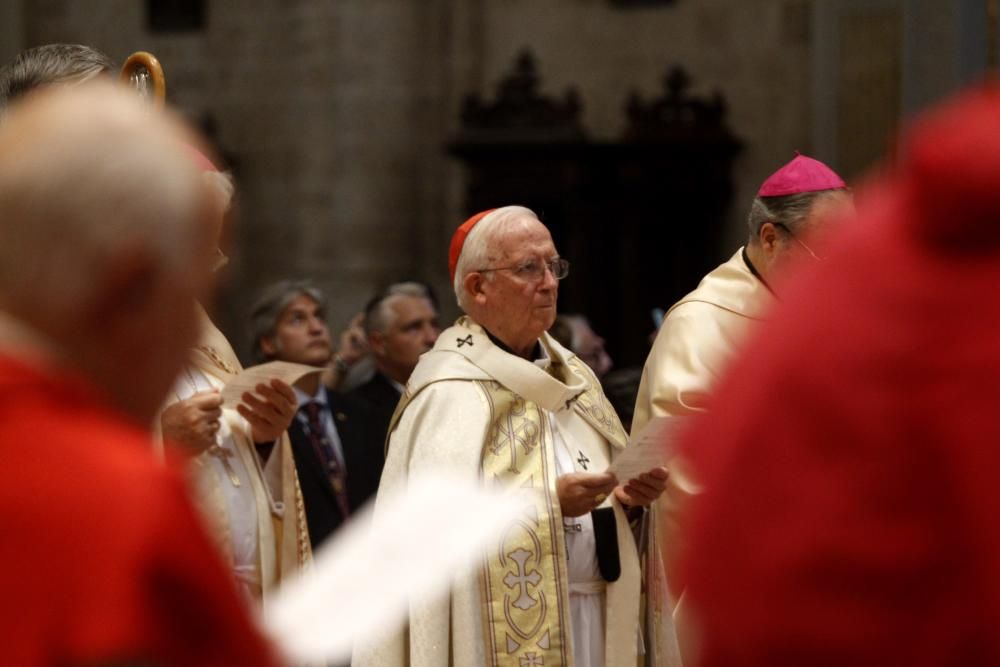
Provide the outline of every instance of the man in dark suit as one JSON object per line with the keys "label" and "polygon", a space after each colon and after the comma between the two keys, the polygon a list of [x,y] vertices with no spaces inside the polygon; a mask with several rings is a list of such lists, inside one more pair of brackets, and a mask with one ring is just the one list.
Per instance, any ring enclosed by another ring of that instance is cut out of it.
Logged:
{"label": "man in dark suit", "polygon": [[365,312],[365,329],[369,348],[376,370],[372,379],[348,394],[369,408],[370,431],[379,435],[379,446],[383,447],[391,418],[406,384],[421,355],[432,348],[440,332],[437,309],[429,291],[424,285],[414,282],[393,284],[370,302]]}
{"label": "man in dark suit", "polygon": [[[295,389],[300,409],[288,430],[304,501],[311,542],[315,546],[324,541],[377,491],[384,460],[378,434],[370,432],[372,421],[367,406],[355,399],[327,390],[317,374],[302,381]],[[272,285],[264,291],[253,309],[254,351],[258,362],[277,360],[319,366],[330,365],[333,352],[330,334],[325,319],[325,296],[308,281],[286,281]]]}

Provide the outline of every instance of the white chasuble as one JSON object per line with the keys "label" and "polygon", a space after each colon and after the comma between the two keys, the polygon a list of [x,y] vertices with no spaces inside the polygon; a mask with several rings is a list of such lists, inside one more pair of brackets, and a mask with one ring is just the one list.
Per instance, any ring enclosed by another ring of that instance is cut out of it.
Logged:
{"label": "white chasuble", "polygon": [[[353,665],[365,667],[527,666],[636,667],[641,615],[641,564],[635,541],[622,508],[612,496],[603,503],[615,512],[622,573],[618,581],[607,583],[597,574],[592,534],[577,533],[567,541],[567,525],[590,520],[562,518],[556,493],[556,477],[572,470],[605,471],[614,452],[624,446],[626,435],[591,370],[547,335],[539,341],[547,360],[534,363],[508,353],[493,343],[482,328],[465,316],[440,336],[433,350],[423,356],[411,377],[390,429],[380,495],[405,487],[408,478],[424,471],[444,471],[479,479],[508,489],[538,489],[535,506],[507,529],[501,542],[483,554],[483,566],[476,572],[457,577],[447,599],[411,602],[408,628],[376,645],[357,649]],[[574,661],[574,645],[602,653]],[[582,622],[581,633],[602,632],[600,639],[573,636]]]}
{"label": "white chasuble", "polygon": [[[196,498],[223,554],[231,566],[238,585],[258,604],[264,603],[283,577],[296,573],[312,559],[303,504],[287,435],[281,437],[264,467],[256,453],[249,424],[236,410],[225,408],[214,446],[192,460]],[[169,403],[186,399],[198,392],[213,389],[220,390],[242,367],[227,340],[205,315],[201,338],[192,353],[190,364],[179,377]]]}
{"label": "white chasuble", "polygon": [[[680,300],[668,311],[644,367],[634,413],[632,434],[639,433],[653,416],[687,416],[704,411],[708,396],[732,355],[738,351],[749,330],[764,317],[775,300],[769,288],[752,270],[742,248],[726,262],[707,275],[695,290]],[[683,459],[671,461],[667,489],[655,509],[657,523],[662,529],[663,559],[668,565],[682,548],[679,516],[689,497],[700,490]],[[678,642],[685,664],[693,664],[694,631],[686,632],[688,623],[681,600],[674,612]],[[671,590],[674,596],[680,595],[680,590]]]}

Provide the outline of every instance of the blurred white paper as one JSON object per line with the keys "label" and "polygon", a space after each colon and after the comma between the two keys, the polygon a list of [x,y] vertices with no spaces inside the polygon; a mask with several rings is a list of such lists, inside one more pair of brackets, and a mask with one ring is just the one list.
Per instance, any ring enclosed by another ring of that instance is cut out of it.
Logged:
{"label": "blurred white paper", "polygon": [[686,423],[684,417],[653,417],[641,431],[630,439],[625,449],[612,461],[607,471],[615,474],[619,482],[623,483],[657,467],[666,467],[676,450],[676,437],[679,432],[678,428],[681,423]]}
{"label": "blurred white paper", "polygon": [[291,661],[339,663],[350,659],[353,645],[367,645],[403,627],[412,601],[432,600],[446,594],[456,577],[481,565],[487,544],[499,539],[503,531],[532,504],[524,493],[514,494],[482,487],[470,480],[438,475],[411,479],[406,493],[380,498],[377,516],[373,521],[371,504],[363,509],[315,555],[312,570],[283,586],[265,609],[265,626]]}
{"label": "blurred white paper", "polygon": [[258,384],[267,384],[273,379],[281,380],[287,384],[292,385],[309,375],[324,372],[323,368],[300,364],[278,361],[274,361],[244,369],[226,384],[221,393],[224,407],[235,408],[242,400],[242,394],[246,392],[253,392]]}

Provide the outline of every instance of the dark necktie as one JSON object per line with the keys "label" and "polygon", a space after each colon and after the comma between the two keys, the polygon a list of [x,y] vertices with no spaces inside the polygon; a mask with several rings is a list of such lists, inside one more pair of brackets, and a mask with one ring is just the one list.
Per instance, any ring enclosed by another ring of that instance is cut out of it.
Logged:
{"label": "dark necktie", "polygon": [[308,420],[308,436],[315,453],[330,481],[342,518],[347,519],[350,514],[346,485],[346,472],[323,428],[321,417],[321,403],[310,400],[304,407]]}

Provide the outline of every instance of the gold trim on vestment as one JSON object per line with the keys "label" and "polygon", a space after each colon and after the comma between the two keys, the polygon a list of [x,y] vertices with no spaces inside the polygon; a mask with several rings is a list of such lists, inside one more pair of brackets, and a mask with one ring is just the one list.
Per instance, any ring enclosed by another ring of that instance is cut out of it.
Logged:
{"label": "gold trim on vestment", "polygon": [[538,406],[493,381],[476,381],[490,406],[490,424],[483,452],[482,469],[485,481],[506,489],[536,489],[542,493],[533,493],[534,504],[528,512],[507,528],[498,544],[487,553],[482,573],[484,618],[488,664],[492,667],[572,667],[568,608],[566,558],[561,513],[555,500],[555,463],[552,440],[547,418]]}
{"label": "gold trim on vestment", "polygon": [[[627,435],[617,413],[604,394],[595,377],[588,385],[587,389],[576,398],[576,412],[609,441],[614,448],[625,448],[628,439]],[[578,376],[585,378],[593,374],[579,358],[574,356],[568,359],[566,363],[571,367]]]}

